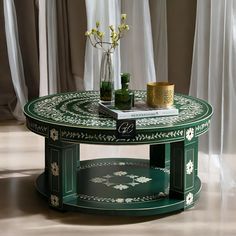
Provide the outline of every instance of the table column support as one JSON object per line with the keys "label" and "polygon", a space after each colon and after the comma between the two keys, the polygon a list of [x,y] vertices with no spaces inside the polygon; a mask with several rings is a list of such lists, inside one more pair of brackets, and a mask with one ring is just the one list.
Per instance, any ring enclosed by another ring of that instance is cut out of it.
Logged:
{"label": "table column support", "polygon": [[197,176],[198,162],[198,137],[192,137],[190,136],[189,140],[187,139],[184,141],[179,142],[171,143],[171,149],[170,172],[170,198],[181,199],[185,200],[184,203],[184,209],[188,208],[193,206],[194,202],[195,202],[194,195],[195,180]]}
{"label": "table column support", "polygon": [[160,144],[150,145],[150,166],[158,167],[162,168],[166,168],[169,169],[170,165],[170,144],[168,143],[164,144]]}
{"label": "table column support", "polygon": [[79,162],[79,148],[80,150],[79,144],[66,143],[56,140],[49,139],[45,138],[45,171],[46,181],[45,186],[46,184],[49,194],[49,203],[52,207],[63,210],[63,202],[70,199],[75,197],[77,194],[77,170]]}

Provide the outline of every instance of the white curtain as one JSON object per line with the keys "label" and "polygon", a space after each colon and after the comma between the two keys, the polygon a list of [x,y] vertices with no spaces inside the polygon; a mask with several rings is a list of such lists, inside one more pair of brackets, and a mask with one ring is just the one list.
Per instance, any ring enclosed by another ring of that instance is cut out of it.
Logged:
{"label": "white curtain", "polygon": [[[100,1],[86,0],[87,24],[87,28],[90,29],[94,27],[97,20],[101,22],[101,30],[106,32],[106,39],[109,40],[109,31],[108,26],[112,24],[115,27],[120,24],[120,17],[121,13],[127,13],[127,22],[130,26],[130,30],[121,40],[121,45],[115,50],[114,57],[115,90],[120,87],[120,72],[130,72],[132,77],[130,89],[146,89],[146,83],[150,81],[156,81],[156,73],[158,76],[158,80],[167,80],[167,47],[166,24],[166,2],[163,0],[158,0],[153,4],[154,8],[152,10],[156,15],[152,26],[151,21],[149,0],[106,0]],[[57,1],[35,0],[39,10],[39,55],[40,87],[39,92],[40,96],[55,93],[60,91],[58,67],[58,59],[57,26],[56,11]],[[9,56],[13,82],[16,92],[18,100],[18,105],[15,114],[18,113],[17,118],[20,119],[21,106],[27,101],[27,89],[25,85],[22,61],[20,53],[17,31],[17,21],[14,9],[14,0],[4,0],[6,16],[6,31],[10,29],[7,37]],[[86,45],[84,72],[84,86],[85,90],[98,90],[99,86],[100,64],[102,51],[93,48],[88,41]],[[153,44],[153,35],[155,40]]]}
{"label": "white curtain", "polygon": [[130,84],[130,88],[135,89],[146,89],[146,83],[152,81],[156,81],[156,74],[155,70],[154,57],[152,35],[151,21],[149,5],[149,0],[131,0],[127,1],[122,1],[122,8],[123,12],[127,13],[128,18],[127,21],[130,27],[130,33],[129,31],[122,40],[121,45],[121,58],[122,71],[129,72],[132,76]]}
{"label": "white curtain", "polygon": [[153,47],[154,54],[154,58],[156,73],[156,80],[159,81],[168,81],[168,50],[167,29],[167,11],[166,0],[150,0],[150,9],[152,24]]}
{"label": "white curtain", "polygon": [[[100,27],[101,31],[105,32],[105,40],[109,42],[109,25],[114,25],[116,29],[120,22],[120,0],[104,0],[102,1],[86,0],[87,24],[88,30],[95,28],[96,21],[100,21]],[[101,61],[102,51],[93,47],[87,39],[85,58],[84,81],[84,86],[85,90],[99,90],[100,78],[99,79],[100,72],[100,65]],[[114,64],[114,73],[115,83],[114,85],[116,89],[119,85],[120,63],[120,49],[121,48],[117,47],[113,56]]]}
{"label": "white curtain", "polygon": [[236,0],[198,0],[197,9],[196,30],[194,48],[190,94],[197,97],[205,99],[211,103],[214,109],[214,113],[211,124],[210,132],[201,138],[200,148],[203,147],[203,151],[210,153],[210,158],[213,158],[217,162],[221,172],[222,186],[226,188],[236,187],[236,175],[232,172],[230,161],[235,160],[233,157],[236,153],[235,137],[236,129],[235,121],[236,113],[236,36]]}
{"label": "white curtain", "polygon": [[58,80],[57,75],[58,77],[57,69],[58,71],[57,48],[57,33],[56,10],[56,1],[54,0],[46,1],[48,0],[38,0],[39,16],[39,58],[40,80],[40,88],[39,95],[41,96],[51,94],[58,92]]}
{"label": "white curtain", "polygon": [[[166,4],[164,0],[158,0],[154,10],[156,14],[164,12],[155,18],[156,22],[154,20],[155,42],[155,55],[162,59],[154,60],[154,54],[152,28],[151,22],[149,0],[108,0],[100,1],[86,0],[87,18],[87,25],[89,30],[94,27],[97,20],[101,22],[102,31],[106,31],[106,35],[109,35],[108,26],[112,24],[116,26],[120,23],[120,13],[127,13],[127,24],[129,25],[130,29],[122,39],[120,43],[121,47],[116,48],[116,51],[114,56],[115,80],[115,89],[120,88],[120,72],[127,72],[131,73],[132,77],[130,85],[130,89],[146,89],[146,83],[150,81],[156,81],[156,75],[155,64],[160,73],[157,72],[158,76],[158,80],[167,80],[167,55]],[[99,89],[99,75],[101,56],[102,52],[92,47],[89,41],[87,41],[86,48],[84,78],[86,90]],[[161,22],[157,20],[161,18]]]}
{"label": "white curtain", "polygon": [[14,2],[13,0],[4,0],[3,2],[4,8],[4,12],[5,26],[7,46],[8,53],[9,63],[11,74],[13,84],[17,99],[16,106],[14,107],[13,114],[19,121],[24,121],[25,119],[22,111],[24,106],[28,99],[28,92],[25,81],[24,71],[21,53],[19,42],[18,32],[17,19]]}

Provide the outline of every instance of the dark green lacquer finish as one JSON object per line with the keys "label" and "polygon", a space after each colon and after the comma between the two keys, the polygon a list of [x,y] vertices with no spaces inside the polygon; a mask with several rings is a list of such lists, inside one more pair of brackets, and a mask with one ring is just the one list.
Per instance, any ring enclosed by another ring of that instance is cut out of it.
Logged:
{"label": "dark green lacquer finish", "polygon": [[46,180],[45,184],[47,187],[49,194],[49,204],[54,207],[59,209],[63,209],[63,202],[69,199],[73,199],[77,194],[77,167],[79,167],[79,144],[62,143],[62,142],[55,140],[45,139],[45,174]]}
{"label": "dark green lacquer finish", "polygon": [[[45,171],[37,180],[38,191],[47,197],[51,206],[60,210],[75,210],[92,213],[116,215],[154,215],[177,211],[192,207],[199,195],[201,184],[198,174],[198,136],[208,131],[212,112],[211,106],[202,100],[179,94],[175,95],[175,106],[179,108],[179,116],[166,117],[144,118],[136,120],[136,135],[134,139],[125,140],[116,138],[115,130],[116,124],[115,120],[98,113],[99,92],[89,91],[91,92],[70,93],[58,94],[40,98],[26,104],[25,111],[28,128],[34,132],[45,137]],[[141,144],[150,144],[150,160],[132,159],[97,159],[80,162],[79,143],[124,145]],[[136,100],[145,100],[146,93],[142,91],[135,91]]]}
{"label": "dark green lacquer finish", "polygon": [[[184,199],[170,198],[169,195],[169,183],[170,173],[168,169],[164,168],[150,167],[148,160],[119,158],[108,158],[106,159],[101,159],[85,161],[81,161],[81,166],[77,169],[78,177],[78,193],[75,197],[66,199],[64,201],[63,209],[68,210],[80,211],[92,213],[115,215],[134,215],[138,216],[145,215],[154,215],[167,213],[173,211],[184,210]],[[45,178],[45,174],[42,174],[37,181],[37,185],[38,191],[47,197],[50,197],[50,192],[46,189],[44,184]],[[195,198],[194,203],[198,196],[201,186],[200,180],[196,177],[193,191]]]}

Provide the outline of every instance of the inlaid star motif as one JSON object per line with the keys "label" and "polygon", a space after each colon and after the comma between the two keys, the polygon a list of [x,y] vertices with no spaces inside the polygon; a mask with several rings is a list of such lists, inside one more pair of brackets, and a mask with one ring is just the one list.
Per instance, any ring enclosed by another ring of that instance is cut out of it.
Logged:
{"label": "inlaid star motif", "polygon": [[[96,184],[102,184],[108,187],[111,187],[117,190],[119,190],[121,191],[140,184],[144,184],[152,180],[151,178],[148,178],[144,176],[140,176],[132,174],[127,173],[129,172],[123,171],[116,171],[111,174],[107,174],[103,176],[93,177],[95,178],[90,179],[90,181]],[[119,180],[120,178],[120,182],[118,182]]]}
{"label": "inlaid star motif", "polygon": [[53,129],[50,130],[50,138],[54,141],[58,140],[58,131],[57,130],[53,128]]}
{"label": "inlaid star motif", "polygon": [[193,194],[191,192],[187,194],[186,199],[186,205],[188,206],[192,204],[193,202]]}
{"label": "inlaid star motif", "polygon": [[123,184],[121,184],[113,186],[113,188],[120,190],[123,190],[129,188],[128,186]]}
{"label": "inlaid star motif", "polygon": [[193,171],[194,166],[192,161],[190,160],[186,165],[186,172],[189,176]]}
{"label": "inlaid star motif", "polygon": [[50,199],[51,203],[52,206],[57,207],[59,206],[59,198],[55,195],[51,195]]}
{"label": "inlaid star motif", "polygon": [[186,133],[186,137],[188,141],[191,141],[194,136],[194,129],[192,128],[188,128],[190,129],[187,129]]}
{"label": "inlaid star motif", "polygon": [[53,176],[59,176],[59,167],[56,162],[52,162],[54,163],[51,163],[51,171]]}

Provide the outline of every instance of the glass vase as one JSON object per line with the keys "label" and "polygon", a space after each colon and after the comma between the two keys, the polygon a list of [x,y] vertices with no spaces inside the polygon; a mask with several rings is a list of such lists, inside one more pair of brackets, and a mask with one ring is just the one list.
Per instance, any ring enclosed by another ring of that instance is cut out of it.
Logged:
{"label": "glass vase", "polygon": [[113,99],[114,81],[114,75],[113,60],[113,56],[112,54],[108,52],[104,52],[102,56],[101,64],[100,69],[100,98],[101,102],[106,103],[110,103]]}

